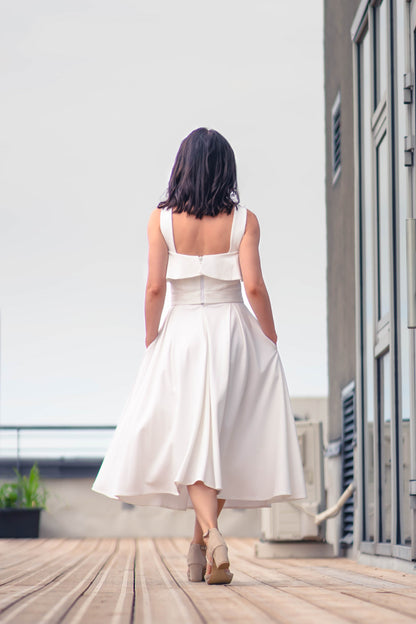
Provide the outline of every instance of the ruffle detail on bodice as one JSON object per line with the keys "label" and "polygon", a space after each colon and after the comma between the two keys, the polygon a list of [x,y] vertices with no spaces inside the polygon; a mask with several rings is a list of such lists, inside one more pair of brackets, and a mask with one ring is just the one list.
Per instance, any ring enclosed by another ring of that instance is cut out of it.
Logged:
{"label": "ruffle detail on bodice", "polygon": [[198,256],[185,255],[169,251],[169,255],[166,279],[178,279],[195,277],[201,275],[221,280],[242,280],[239,262],[238,251],[221,254]]}

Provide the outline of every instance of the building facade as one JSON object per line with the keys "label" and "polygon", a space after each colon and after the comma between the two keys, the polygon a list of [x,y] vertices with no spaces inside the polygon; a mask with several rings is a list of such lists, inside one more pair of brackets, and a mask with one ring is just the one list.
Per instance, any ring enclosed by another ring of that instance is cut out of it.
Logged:
{"label": "building facade", "polygon": [[416,41],[416,0],[324,0],[327,254],[329,401],[329,441],[340,440],[343,458],[343,488],[354,479],[355,485],[350,553],[355,557],[394,566],[396,560],[416,560],[416,370],[415,347],[416,325],[416,190],[415,167],[416,102],[415,83]]}

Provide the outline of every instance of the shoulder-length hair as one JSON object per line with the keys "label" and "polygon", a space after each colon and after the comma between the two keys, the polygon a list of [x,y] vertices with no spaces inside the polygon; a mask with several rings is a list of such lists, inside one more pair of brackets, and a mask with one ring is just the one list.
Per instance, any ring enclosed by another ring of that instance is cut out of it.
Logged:
{"label": "shoulder-length hair", "polygon": [[189,134],[182,142],[178,151],[171,174],[167,191],[167,198],[158,204],[158,209],[169,208],[178,213],[185,212],[199,218],[207,215],[214,216],[223,212],[230,214],[234,206],[238,207],[239,199],[236,171],[236,165],[234,153],[228,141],[217,131],[204,128],[198,128]]}

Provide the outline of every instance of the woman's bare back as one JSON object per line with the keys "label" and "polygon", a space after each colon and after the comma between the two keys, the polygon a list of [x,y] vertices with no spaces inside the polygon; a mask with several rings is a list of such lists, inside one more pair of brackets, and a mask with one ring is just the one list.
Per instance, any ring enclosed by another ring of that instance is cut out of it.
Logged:
{"label": "woman's bare back", "polygon": [[206,255],[229,252],[231,231],[235,207],[231,214],[221,213],[215,217],[205,216],[201,219],[197,219],[192,215],[185,213],[172,213],[173,232],[175,247],[177,253],[189,255]]}

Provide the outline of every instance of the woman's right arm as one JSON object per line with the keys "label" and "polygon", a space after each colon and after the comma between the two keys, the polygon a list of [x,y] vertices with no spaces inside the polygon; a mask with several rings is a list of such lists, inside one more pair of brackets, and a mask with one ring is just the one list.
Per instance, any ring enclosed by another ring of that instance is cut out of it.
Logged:
{"label": "woman's right arm", "polygon": [[251,211],[247,210],[247,216],[246,229],[240,244],[239,253],[240,266],[246,294],[249,302],[258,320],[262,330],[267,337],[273,342],[277,343],[277,338],[269,296],[262,275],[259,251],[260,229],[258,221],[255,215]]}
{"label": "woman's right arm", "polygon": [[145,327],[146,333],[145,344],[147,348],[157,336],[166,293],[166,275],[168,259],[168,251],[166,243],[160,230],[160,209],[155,209],[151,214],[148,224],[148,242],[149,246],[148,257],[148,274],[145,295]]}

